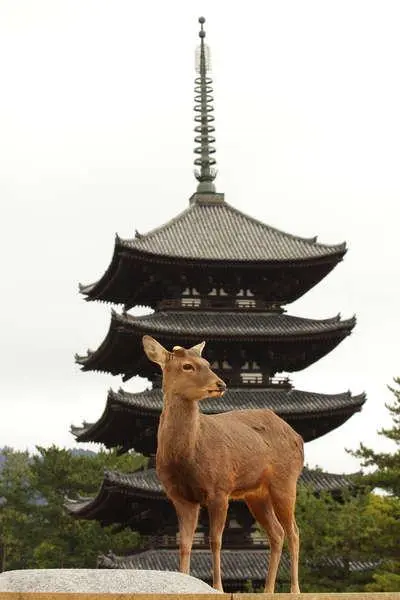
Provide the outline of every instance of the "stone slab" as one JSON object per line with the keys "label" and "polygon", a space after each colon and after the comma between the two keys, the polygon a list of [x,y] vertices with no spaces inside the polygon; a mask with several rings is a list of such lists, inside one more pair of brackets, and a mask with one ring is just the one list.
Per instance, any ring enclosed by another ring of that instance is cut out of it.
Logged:
{"label": "stone slab", "polygon": [[199,579],[178,572],[166,571],[119,569],[108,570],[104,569],[28,569],[24,570],[7,571],[0,574],[0,592],[46,592],[97,593],[160,594],[165,593],[178,594],[220,593]]}

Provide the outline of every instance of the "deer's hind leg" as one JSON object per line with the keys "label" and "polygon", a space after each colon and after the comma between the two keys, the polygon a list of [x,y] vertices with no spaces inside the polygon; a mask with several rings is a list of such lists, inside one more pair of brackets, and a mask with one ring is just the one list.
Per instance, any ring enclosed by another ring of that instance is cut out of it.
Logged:
{"label": "deer's hind leg", "polygon": [[266,494],[262,496],[250,495],[245,497],[246,504],[256,520],[265,530],[269,540],[270,546],[270,556],[264,591],[266,593],[273,593],[278,569],[281,556],[284,538],[284,530],[276,516],[270,496]]}
{"label": "deer's hind leg", "polygon": [[186,574],[190,574],[190,558],[194,534],[197,527],[200,506],[199,504],[191,503],[182,499],[172,499],[173,503],[175,507],[178,519],[180,538],[180,571]]}
{"label": "deer's hind leg", "polygon": [[270,491],[272,501],[276,515],[284,530],[287,537],[289,550],[291,561],[291,593],[300,593],[298,578],[299,548],[299,532],[295,518],[296,488],[296,481],[277,487],[271,484]]}

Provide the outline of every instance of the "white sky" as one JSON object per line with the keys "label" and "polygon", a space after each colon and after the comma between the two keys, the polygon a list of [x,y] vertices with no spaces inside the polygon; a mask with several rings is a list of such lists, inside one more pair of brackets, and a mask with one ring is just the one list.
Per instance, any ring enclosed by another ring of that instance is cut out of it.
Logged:
{"label": "white sky", "polygon": [[[306,446],[306,461],[336,472],[356,470],[359,464],[343,451],[363,441],[378,448],[385,447],[375,431],[390,422],[384,404],[392,399],[385,385],[400,373],[398,304],[399,278],[398,204],[400,199],[400,165],[399,3],[395,1],[248,1],[244,3],[205,1],[134,2],[130,0],[0,0],[0,197],[2,202],[1,237],[1,409],[0,444],[32,449],[35,444],[73,446],[69,425],[97,419],[103,411],[108,387],[119,388],[121,378],[81,372],[74,362],[74,353],[96,348],[109,330],[110,306],[84,302],[78,293],[78,281],[89,284],[103,274],[111,259],[115,232],[126,238],[159,225],[185,208],[196,184],[192,175],[194,49],[197,44],[198,16],[204,14],[213,59],[218,169],[217,187],[235,207],[270,224],[301,236],[316,235],[325,243],[349,242],[345,260],[319,285],[289,308],[289,314],[318,318],[356,313],[359,321],[353,334],[328,356],[292,378],[297,388],[320,392],[368,392],[366,407],[338,430]],[[132,380],[123,386],[130,391],[144,389],[145,381]]]}

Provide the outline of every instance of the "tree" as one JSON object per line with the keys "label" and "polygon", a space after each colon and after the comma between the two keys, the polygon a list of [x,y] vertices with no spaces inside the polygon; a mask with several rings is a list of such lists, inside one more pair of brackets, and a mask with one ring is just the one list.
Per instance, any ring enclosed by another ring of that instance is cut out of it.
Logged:
{"label": "tree", "polygon": [[388,429],[384,428],[377,432],[388,439],[393,441],[395,445],[395,451],[391,453],[387,452],[377,452],[361,443],[357,451],[349,451],[352,455],[361,460],[362,467],[373,468],[372,472],[363,473],[362,480],[373,488],[379,488],[385,491],[387,495],[376,501],[375,518],[380,517],[382,526],[378,536],[374,540],[375,551],[381,556],[380,565],[374,576],[374,581],[366,588],[371,591],[400,591],[400,547],[398,541],[400,537],[400,388],[400,378],[394,378],[396,387],[387,386],[394,396],[393,404],[385,404],[393,420],[393,426]]}
{"label": "tree", "polygon": [[[374,564],[374,558],[371,554],[370,540],[376,535],[379,528],[377,523],[369,512],[371,497],[367,491],[343,490],[340,500],[327,493],[323,493],[317,496],[310,488],[299,486],[296,515],[301,535],[300,571],[303,592],[329,592],[360,591],[364,589],[365,584],[372,581],[372,571]],[[369,565],[369,568],[360,568],[360,565]]]}
{"label": "tree", "polygon": [[32,475],[28,452],[15,452],[10,448],[5,448],[1,451],[2,459],[0,470],[0,571],[4,571],[7,564],[7,568],[24,568],[29,562],[31,555],[27,549],[31,546],[33,537],[32,528],[36,510],[34,502],[34,494],[32,490]]}
{"label": "tree", "polygon": [[99,523],[91,521],[76,521],[65,510],[66,499],[77,499],[82,496],[94,495],[102,479],[104,468],[117,468],[122,471],[134,471],[144,463],[145,459],[140,455],[129,453],[118,458],[115,451],[101,451],[88,457],[82,454],[74,454],[67,450],[53,446],[49,448],[37,447],[38,453],[33,458],[32,468],[35,486],[44,501],[40,514],[40,529],[43,537],[34,552],[34,564],[38,567],[94,567],[99,553],[106,552],[112,547],[119,551],[134,547],[137,543],[139,537],[127,529],[113,535],[111,527],[102,528]]}
{"label": "tree", "polygon": [[138,542],[138,535],[126,529],[114,534],[111,527],[102,528],[97,522],[76,520],[65,511],[66,498],[76,499],[83,495],[87,497],[95,494],[102,480],[104,468],[132,471],[144,464],[145,458],[132,452],[118,458],[115,451],[102,451],[88,455],[76,454],[70,451],[52,446],[48,448],[38,447],[35,455],[6,449],[2,451],[3,461],[0,467],[0,552],[3,569],[69,567],[95,567],[98,554],[106,552],[112,547],[118,552],[130,551]]}

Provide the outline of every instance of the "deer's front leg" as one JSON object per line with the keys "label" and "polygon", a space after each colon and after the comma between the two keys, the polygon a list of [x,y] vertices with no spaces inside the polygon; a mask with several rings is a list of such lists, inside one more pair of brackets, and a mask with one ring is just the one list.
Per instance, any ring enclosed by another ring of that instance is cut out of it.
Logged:
{"label": "deer's front leg", "polygon": [[222,535],[225,525],[228,507],[228,497],[224,495],[217,495],[211,498],[210,498],[207,505],[208,509],[210,525],[210,542],[213,559],[213,587],[223,592],[221,574],[220,556],[221,550]]}
{"label": "deer's front leg", "polygon": [[179,525],[180,541],[180,571],[189,575],[190,569],[190,557],[194,534],[197,527],[198,518],[200,505],[191,503],[180,499],[178,500],[174,499],[173,501],[176,511]]}

